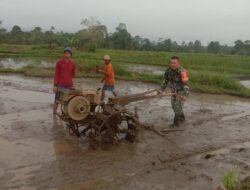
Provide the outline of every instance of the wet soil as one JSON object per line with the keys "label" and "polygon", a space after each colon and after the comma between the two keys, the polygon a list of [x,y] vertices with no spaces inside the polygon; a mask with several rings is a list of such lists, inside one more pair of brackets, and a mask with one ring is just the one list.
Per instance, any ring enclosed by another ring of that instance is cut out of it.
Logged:
{"label": "wet soil", "polygon": [[[100,149],[94,150],[89,148],[87,139],[83,138],[79,139],[69,133],[63,122],[52,115],[52,108],[53,98],[51,80],[8,75],[0,75],[0,190],[83,190],[87,189],[142,190],[163,190],[167,189],[182,190],[192,190],[196,189],[211,190],[220,183],[220,179],[224,171],[236,167],[242,177],[249,175],[250,171],[250,99],[241,98],[222,95],[213,95],[192,93],[185,106],[187,121],[180,131],[168,134],[164,137],[159,136],[153,132],[141,129],[137,141],[132,144],[124,142],[107,150]],[[142,122],[153,125],[158,130],[166,129],[172,121],[173,115],[170,104],[169,98],[165,98],[136,102],[129,105],[128,109],[133,110],[134,106],[138,107],[138,113]],[[116,87],[119,94],[130,94],[156,88],[158,85],[136,82],[127,82],[119,81]],[[100,85],[98,80],[86,79],[76,80],[77,88],[96,90]]]}

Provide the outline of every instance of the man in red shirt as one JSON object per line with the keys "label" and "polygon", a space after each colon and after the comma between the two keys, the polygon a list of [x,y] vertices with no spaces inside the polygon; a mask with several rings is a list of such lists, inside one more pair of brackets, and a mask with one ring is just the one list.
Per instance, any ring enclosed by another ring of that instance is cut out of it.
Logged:
{"label": "man in red shirt", "polygon": [[69,90],[67,89],[72,89],[74,85],[73,84],[73,79],[75,76],[75,64],[71,58],[72,58],[72,50],[69,48],[65,48],[64,51],[64,55],[62,59],[58,60],[55,67],[54,80],[54,86],[53,90],[55,94],[55,100],[54,104],[53,113],[56,114],[57,112],[59,96],[60,96],[60,91]]}

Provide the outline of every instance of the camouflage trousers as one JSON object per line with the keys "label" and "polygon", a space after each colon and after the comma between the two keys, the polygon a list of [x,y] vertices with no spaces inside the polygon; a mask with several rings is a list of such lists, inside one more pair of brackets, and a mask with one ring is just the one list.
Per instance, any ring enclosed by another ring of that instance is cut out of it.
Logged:
{"label": "camouflage trousers", "polygon": [[179,121],[183,121],[185,120],[185,116],[183,111],[184,101],[179,98],[175,97],[172,97],[171,100],[171,105],[173,110],[175,114],[174,121],[174,123],[178,123]]}

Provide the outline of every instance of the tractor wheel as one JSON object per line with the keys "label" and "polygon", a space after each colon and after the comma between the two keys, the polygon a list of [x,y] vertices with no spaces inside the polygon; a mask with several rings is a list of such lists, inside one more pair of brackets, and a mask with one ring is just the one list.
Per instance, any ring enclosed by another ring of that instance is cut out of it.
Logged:
{"label": "tractor wheel", "polygon": [[90,111],[90,104],[88,100],[85,97],[81,96],[76,96],[69,100],[68,104],[66,104],[64,108],[65,112],[65,114],[69,116],[69,118],[75,121],[80,121],[85,119],[88,115]]}

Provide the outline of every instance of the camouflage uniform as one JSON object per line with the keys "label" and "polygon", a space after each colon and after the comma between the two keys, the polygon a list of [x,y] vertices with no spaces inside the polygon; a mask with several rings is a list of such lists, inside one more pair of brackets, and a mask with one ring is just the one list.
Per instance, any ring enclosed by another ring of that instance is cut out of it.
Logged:
{"label": "camouflage uniform", "polygon": [[[183,96],[187,97],[189,94],[188,77],[185,70],[181,67],[179,67],[175,70],[173,70],[169,67],[166,71],[164,75],[164,80],[161,86],[162,88],[162,90],[164,90],[168,87],[170,88],[171,92],[171,93],[175,93],[181,96]],[[183,108],[184,102],[182,99],[177,96],[172,96],[171,98],[171,102],[172,108],[175,114],[174,121],[174,125],[178,126],[179,124],[179,122],[183,122],[185,120],[185,116],[183,112]],[[183,77],[183,73],[187,75]]]}

